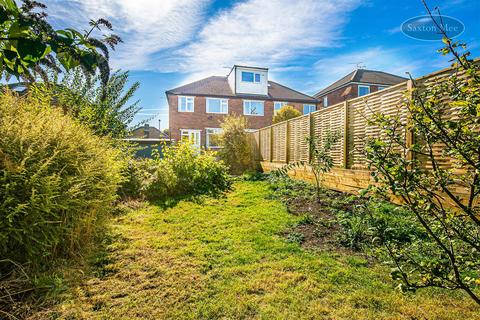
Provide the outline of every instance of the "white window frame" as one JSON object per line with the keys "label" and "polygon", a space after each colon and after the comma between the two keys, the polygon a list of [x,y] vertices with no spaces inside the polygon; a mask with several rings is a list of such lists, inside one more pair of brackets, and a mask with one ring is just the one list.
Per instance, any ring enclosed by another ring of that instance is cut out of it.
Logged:
{"label": "white window frame", "polygon": [[[201,131],[203,130],[195,129],[180,129],[180,140],[184,140],[183,139],[186,135],[190,141],[190,134],[193,134],[194,136],[194,140],[197,136],[198,138],[198,143],[194,143],[197,141],[193,141],[193,146],[200,148],[201,146]],[[198,133],[198,137],[197,135]]]}
{"label": "white window frame", "polygon": [[[178,112],[194,112],[194,100],[195,100],[193,96],[178,96]],[[185,99],[185,110],[182,110],[182,99]],[[190,102],[192,107],[190,111],[188,108],[188,105]]]}
{"label": "white window frame", "polygon": [[[366,88],[368,89],[368,93],[364,95],[367,95],[371,93],[370,86],[364,85],[358,85],[358,90],[357,88],[358,92],[357,90],[358,97],[361,97],[360,92],[360,88]],[[362,96],[364,96],[363,94]]]}
{"label": "white window frame", "polygon": [[383,90],[387,88],[387,86],[377,86],[377,89],[378,91]]}
{"label": "white window frame", "polygon": [[323,100],[323,107],[328,107],[328,96],[325,96]]}
{"label": "white window frame", "polygon": [[244,129],[245,132],[250,133],[257,131],[259,129],[252,129],[246,128],[248,129]]}
{"label": "white window frame", "polygon": [[[216,98],[206,98],[206,113],[219,114],[228,114],[228,99]],[[220,106],[223,112],[217,112],[209,111],[209,101],[213,101],[211,100],[219,100],[220,102]],[[225,107],[225,110],[222,109]]]}
{"label": "white window frame", "polygon": [[[243,100],[243,114],[247,116],[264,116],[265,112],[265,105],[264,101],[260,100]],[[250,103],[253,102],[258,102],[262,103],[262,113],[260,114],[256,114],[246,113],[246,103]]]}
{"label": "white window frame", "polygon": [[[222,128],[205,128],[206,136],[206,147],[211,148],[220,148],[221,146],[214,145],[210,145],[210,135],[213,134],[221,134],[222,132]],[[214,132],[209,132],[209,131],[213,131]]]}
{"label": "white window frame", "polygon": [[[304,115],[311,113],[316,111],[316,105],[314,104],[303,104],[303,110],[302,110]],[[309,112],[305,113],[305,107],[309,106],[307,107],[309,107]],[[311,107],[313,107],[313,111],[312,109]]]}
{"label": "white window frame", "polygon": [[[283,106],[288,105],[288,102],[278,101],[274,101],[274,113],[277,113]],[[281,106],[277,109],[277,105]]]}
{"label": "white window frame", "polygon": [[[248,83],[261,83],[261,74],[257,72],[249,71],[241,71],[241,76],[240,74],[241,82]],[[244,81],[243,78],[243,73],[252,73],[253,75],[253,81]],[[256,81],[256,75],[258,75],[259,81]]]}

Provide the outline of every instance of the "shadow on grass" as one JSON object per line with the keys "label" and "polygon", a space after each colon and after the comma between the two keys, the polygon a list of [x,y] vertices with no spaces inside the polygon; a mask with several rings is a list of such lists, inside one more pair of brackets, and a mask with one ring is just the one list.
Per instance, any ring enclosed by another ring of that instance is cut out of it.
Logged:
{"label": "shadow on grass", "polygon": [[233,189],[222,192],[211,193],[203,194],[187,194],[172,196],[167,199],[157,200],[151,200],[148,202],[152,205],[159,207],[162,211],[173,208],[183,201],[195,203],[200,205],[204,203],[207,198],[220,199],[225,198],[229,192]]}

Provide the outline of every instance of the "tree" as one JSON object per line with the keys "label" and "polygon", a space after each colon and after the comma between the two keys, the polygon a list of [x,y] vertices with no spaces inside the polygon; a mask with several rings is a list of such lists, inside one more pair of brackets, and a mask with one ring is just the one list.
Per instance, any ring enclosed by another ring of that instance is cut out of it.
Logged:
{"label": "tree", "polygon": [[339,134],[335,132],[333,133],[328,131],[323,139],[313,135],[306,138],[309,146],[310,154],[309,161],[299,161],[288,164],[281,168],[274,171],[273,173],[277,175],[287,175],[289,170],[299,167],[303,167],[307,165],[310,167],[314,176],[317,201],[320,201],[323,178],[326,173],[330,172],[334,165],[332,156],[331,156],[330,152],[332,148],[339,139]]}
{"label": "tree", "polygon": [[[470,59],[465,44],[452,41],[444,31],[444,26],[431,17],[444,36],[444,47],[439,51],[444,55],[451,54],[453,58],[452,73],[432,85],[426,86],[414,81],[407,107],[410,121],[406,122],[398,115],[394,116],[375,114],[370,121],[382,130],[377,138],[368,139],[366,147],[366,155],[378,186],[375,191],[396,195],[401,198],[404,207],[413,212],[431,240],[427,242],[414,239],[407,246],[401,243],[382,240],[392,260],[392,275],[401,282],[400,287],[405,290],[414,290],[425,287],[439,287],[453,290],[462,289],[479,305],[480,297],[476,289],[480,283],[480,111],[480,66]],[[413,134],[414,142],[410,147],[405,144],[405,134]],[[457,189],[463,189],[465,197],[458,196]]]}
{"label": "tree", "polygon": [[22,6],[18,7],[14,0],[0,0],[0,68],[1,78],[9,79],[12,75],[29,83],[34,82],[37,77],[41,77],[45,82],[48,78],[45,68],[61,71],[58,63],[67,71],[79,66],[87,75],[94,75],[99,69],[101,82],[105,85],[109,80],[110,70],[108,62],[109,58],[109,48],[113,50],[121,40],[117,35],[104,36],[101,40],[91,36],[93,32],[102,28],[112,30],[112,25],[106,19],[90,20],[90,30],[81,33],[71,28],[56,30],[46,21],[47,13],[35,11],[47,9],[45,5],[35,1],[23,0]]}
{"label": "tree", "polygon": [[288,120],[296,117],[301,116],[301,112],[293,107],[294,106],[286,105],[279,110],[274,114],[272,121],[273,124]]}
{"label": "tree", "polygon": [[251,147],[247,131],[247,119],[242,116],[236,116],[230,115],[225,117],[221,125],[222,131],[220,135],[220,144],[222,148],[219,151],[220,158],[230,167],[230,171],[235,174],[240,174],[250,169],[254,169],[254,163],[252,158]]}
{"label": "tree", "polygon": [[139,82],[136,82],[127,88],[129,72],[115,71],[104,86],[99,76],[92,78],[87,77],[77,68],[66,73],[64,77],[59,81],[58,74],[53,75],[49,81],[56,85],[48,86],[37,84],[31,88],[32,94],[40,96],[51,96],[53,103],[63,108],[64,112],[69,114],[80,121],[83,124],[91,128],[96,135],[103,136],[108,136],[116,138],[124,138],[128,133],[128,126],[132,121],[135,115],[140,109],[138,100],[130,102],[139,86]]}

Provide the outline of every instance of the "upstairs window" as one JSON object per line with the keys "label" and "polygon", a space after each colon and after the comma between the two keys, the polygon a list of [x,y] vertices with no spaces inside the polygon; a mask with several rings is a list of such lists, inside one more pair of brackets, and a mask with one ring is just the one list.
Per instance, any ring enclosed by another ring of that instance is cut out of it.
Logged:
{"label": "upstairs window", "polygon": [[274,102],[274,111],[275,113],[279,111],[283,106],[287,105],[287,102],[280,102],[276,101],[278,102]]}
{"label": "upstairs window", "polygon": [[227,114],[228,112],[228,100],[226,99],[221,99],[207,98],[206,101],[206,112],[209,113],[214,113]]}
{"label": "upstairs window", "polygon": [[308,114],[312,112],[316,111],[316,106],[314,105],[308,104],[304,104],[303,107],[303,114]]}
{"label": "upstairs window", "polygon": [[181,112],[194,112],[194,97],[179,96],[178,99],[178,111]]}
{"label": "upstairs window", "polygon": [[383,90],[387,88],[386,86],[378,86],[378,91]]}
{"label": "upstairs window", "polygon": [[242,82],[259,83],[260,83],[260,74],[258,73],[242,71],[241,74],[241,76]]}
{"label": "upstairs window", "polygon": [[358,86],[358,95],[359,97],[362,96],[366,95],[370,93],[370,87],[368,86]]}
{"label": "upstairs window", "polygon": [[324,107],[328,107],[328,96],[325,96],[323,100],[323,105]]}
{"label": "upstairs window", "polygon": [[261,116],[265,115],[264,114],[264,102],[262,101],[258,101],[244,100],[243,107],[244,105],[244,115]]}

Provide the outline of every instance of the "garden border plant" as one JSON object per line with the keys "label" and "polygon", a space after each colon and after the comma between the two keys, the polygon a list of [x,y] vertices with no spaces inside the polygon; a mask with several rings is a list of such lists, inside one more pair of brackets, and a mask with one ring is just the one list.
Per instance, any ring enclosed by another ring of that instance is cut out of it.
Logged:
{"label": "garden border plant", "polygon": [[[404,122],[399,115],[391,116],[375,113],[370,120],[371,124],[377,125],[381,131],[382,139],[372,138],[367,141],[366,155],[375,180],[379,185],[372,190],[385,195],[389,193],[400,197],[404,206],[414,214],[432,241],[423,243],[419,241],[406,247],[397,242],[383,241],[390,254],[394,268],[391,274],[401,282],[401,289],[412,290],[427,287],[438,287],[453,290],[462,289],[480,306],[480,295],[478,289],[480,282],[480,138],[480,68],[477,62],[470,59],[465,43],[455,42],[445,33],[442,21],[435,20],[424,1],[432,20],[443,34],[444,48],[438,51],[443,55],[451,54],[453,58],[452,73],[440,81],[428,86],[420,86],[412,79],[413,85],[407,105],[410,121]],[[455,192],[458,187],[466,189],[468,196],[463,200]],[[414,136],[414,142],[410,147],[405,144],[407,134]],[[442,163],[442,159],[449,159],[451,167]],[[443,149],[440,155],[436,151],[440,145]],[[422,165],[426,163],[432,168],[427,169]],[[455,109],[455,117],[450,116]]]}
{"label": "garden border plant", "polygon": [[320,194],[322,187],[322,182],[325,174],[331,171],[334,165],[333,159],[330,152],[334,144],[337,143],[340,138],[339,132],[334,132],[328,131],[323,139],[320,138],[314,135],[308,136],[306,139],[309,146],[309,161],[299,161],[288,164],[276,170],[272,171],[272,174],[277,175],[287,175],[290,170],[308,165],[311,169],[314,176],[317,201],[320,201]]}

